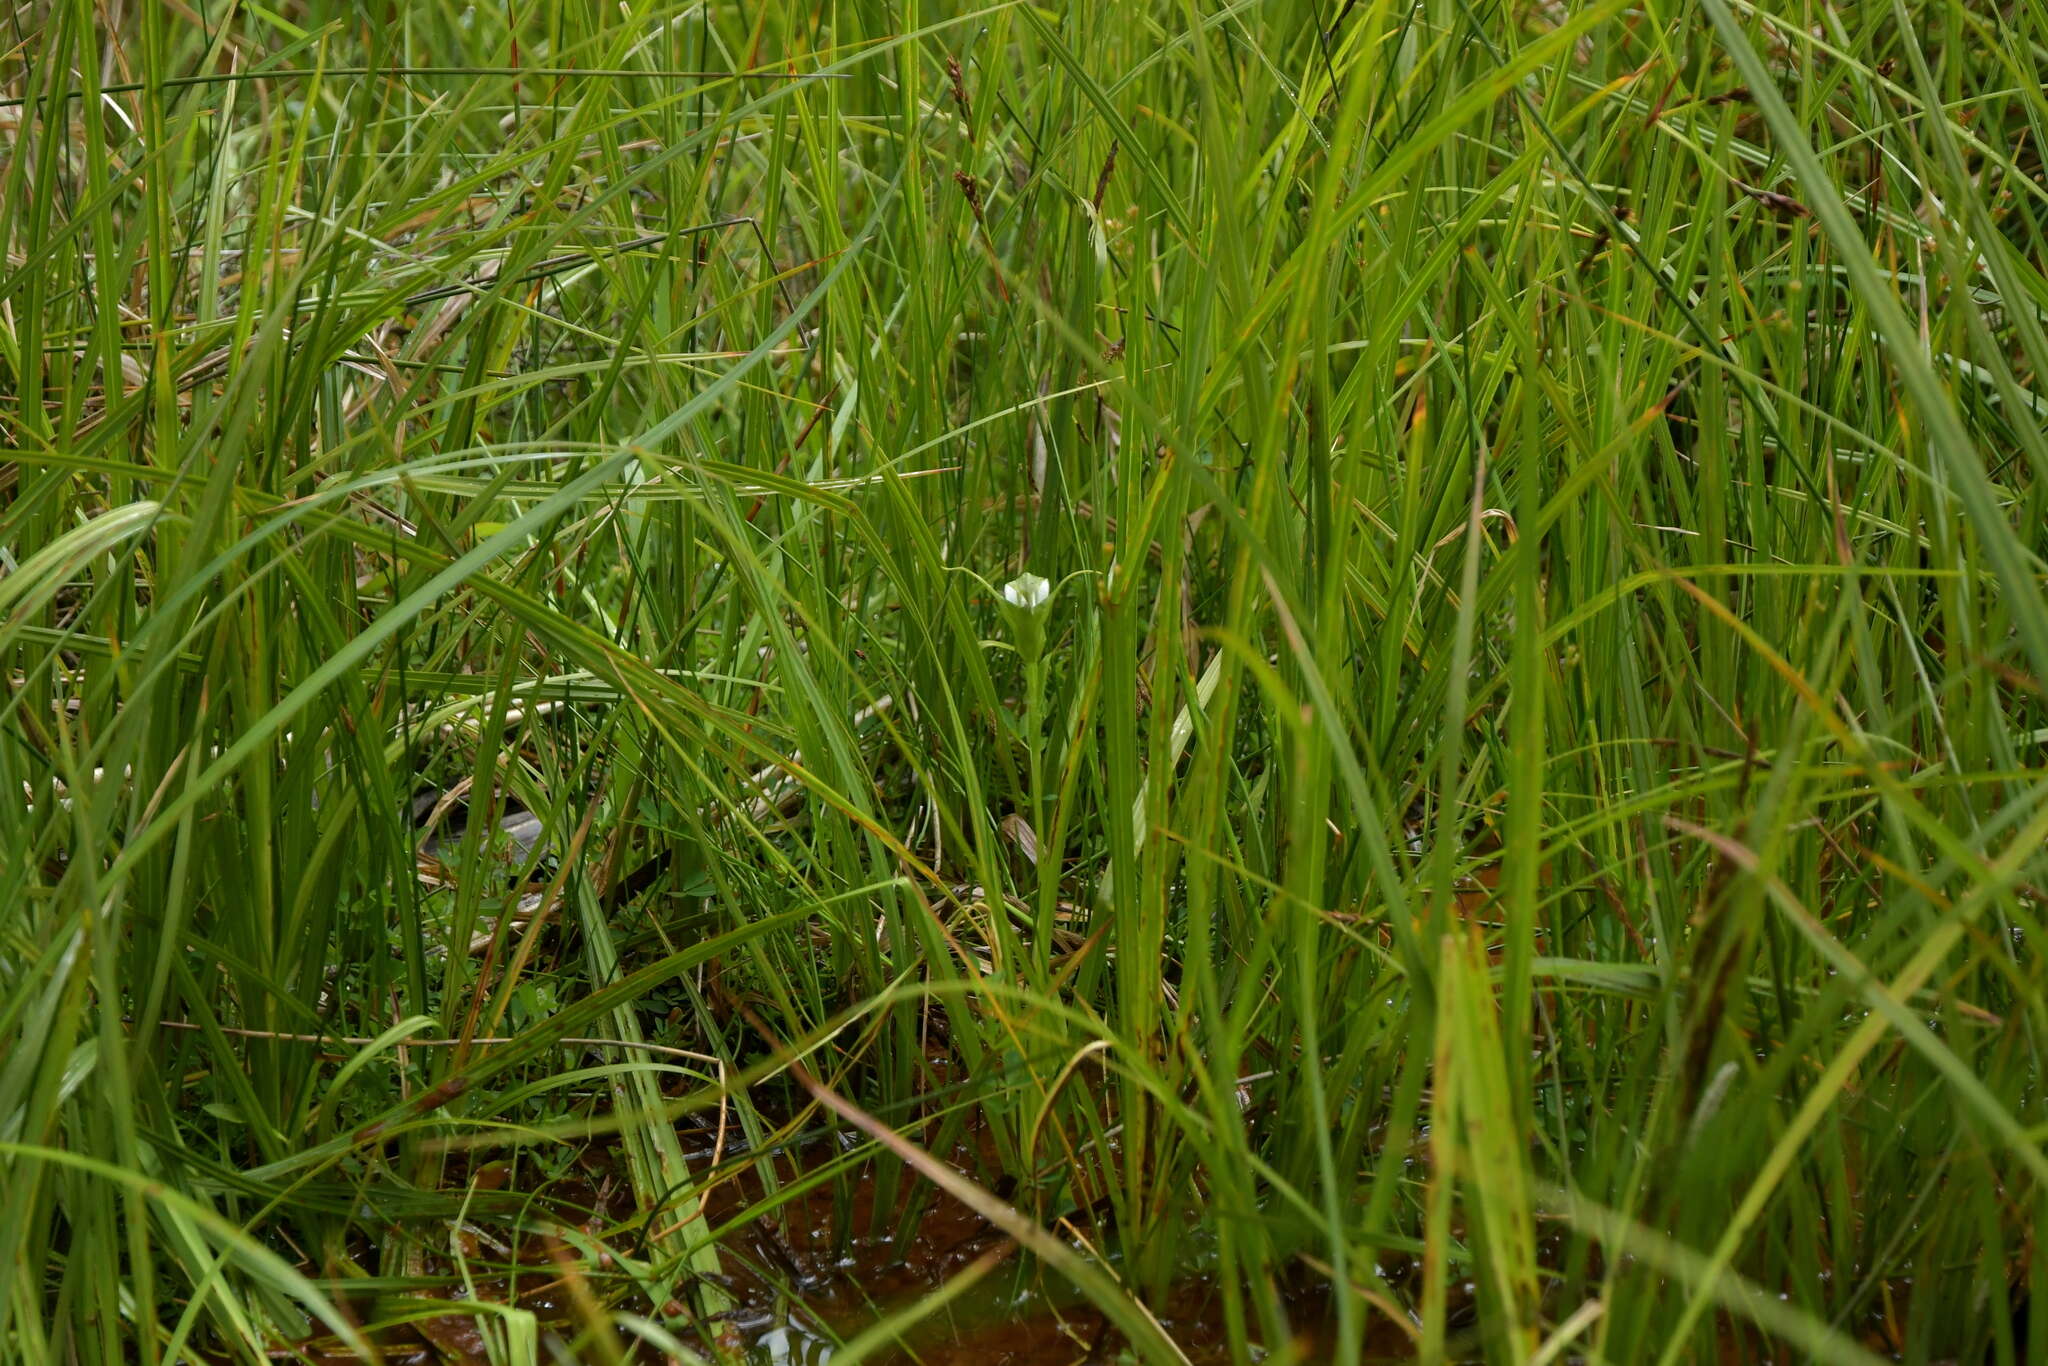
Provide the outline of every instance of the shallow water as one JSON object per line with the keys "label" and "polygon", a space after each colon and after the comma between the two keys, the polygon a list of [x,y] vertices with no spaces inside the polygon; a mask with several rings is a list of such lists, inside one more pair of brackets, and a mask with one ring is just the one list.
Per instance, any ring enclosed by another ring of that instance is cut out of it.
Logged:
{"label": "shallow water", "polygon": [[[825,1178],[837,1150],[821,1143],[795,1155],[785,1151],[738,1167],[711,1189],[705,1207],[713,1226],[733,1225],[720,1239],[724,1294],[732,1306],[710,1323],[695,1324],[680,1306],[625,1302],[607,1306],[654,1319],[707,1357],[770,1366],[827,1366],[844,1341],[935,1292],[976,1260],[992,1256],[1003,1262],[960,1298],[906,1329],[902,1344],[867,1356],[867,1362],[929,1366],[1068,1366],[1116,1362],[1125,1343],[1100,1314],[1036,1267],[977,1214],[905,1173],[885,1205],[873,1170]],[[494,1235],[481,1219],[459,1237],[466,1257],[501,1274],[474,1279],[476,1299],[527,1309],[559,1341],[574,1338],[581,1324],[573,1281],[589,1271],[566,1259],[563,1244],[543,1235]],[[375,1332],[375,1346],[388,1366],[492,1366],[488,1317],[461,1312],[423,1316]],[[630,1189],[614,1156],[592,1153],[582,1161],[583,1173],[536,1193],[553,1218],[599,1237],[631,1220]],[[1200,1276],[1190,1275],[1156,1309],[1162,1325],[1195,1366],[1218,1366],[1230,1360],[1220,1297]],[[1310,1287],[1291,1299],[1302,1334],[1271,1360],[1323,1361],[1324,1296]],[[321,1366],[346,1366],[363,1361],[332,1338],[315,1338],[273,1353]],[[1405,1339],[1389,1328],[1389,1339],[1370,1344],[1375,1359],[1399,1359]],[[754,1209],[770,1191],[762,1166],[771,1167],[781,1202],[766,1212]],[[382,1315],[372,1303],[351,1306],[364,1322],[390,1318],[388,1300]],[[628,1359],[653,1363],[667,1359],[628,1340]],[[429,1276],[450,1277],[455,1267],[438,1257],[422,1268]],[[498,1171],[482,1170],[473,1184],[487,1190],[505,1179]],[[972,1175],[974,1153],[961,1149],[951,1165]],[[409,1297],[464,1297],[459,1287]]]}
{"label": "shallow water", "polygon": [[[936,1291],[978,1259],[1010,1250],[1009,1241],[968,1208],[905,1175],[887,1209],[877,1209],[881,1183],[864,1176],[839,1192],[828,1181],[804,1192],[772,1215],[750,1222],[725,1240],[731,1292],[741,1303],[734,1320],[747,1334],[750,1360],[772,1366],[825,1366],[837,1344]],[[903,1346],[868,1357],[868,1361],[929,1366],[1071,1366],[1083,1362],[1114,1362],[1123,1343],[1099,1312],[1015,1254],[964,1295],[907,1330]],[[1189,1276],[1156,1308],[1162,1325],[1197,1366],[1230,1361],[1220,1296],[1201,1277]],[[714,1221],[727,1209],[743,1208],[760,1188],[751,1173],[711,1200]],[[1310,1330],[1323,1319],[1322,1298],[1313,1292],[1295,1296],[1297,1317]],[[1293,1360],[1323,1360],[1318,1334],[1306,1330]],[[907,1239],[894,1233],[913,1200],[924,1207]],[[800,1175],[804,1164],[800,1159],[776,1158],[779,1180]],[[973,1176],[970,1152],[953,1153],[955,1168]]]}

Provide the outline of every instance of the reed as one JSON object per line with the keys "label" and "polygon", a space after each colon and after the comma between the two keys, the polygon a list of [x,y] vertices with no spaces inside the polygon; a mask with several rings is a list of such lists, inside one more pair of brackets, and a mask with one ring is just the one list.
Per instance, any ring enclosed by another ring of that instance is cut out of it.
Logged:
{"label": "reed", "polygon": [[[0,84],[0,1360],[248,1363],[325,1333],[365,1355],[392,1325],[456,1312],[500,1362],[723,1354],[736,1234],[810,1189],[872,1195],[867,1234],[903,1233],[941,1187],[1018,1244],[1021,1274],[1095,1306],[1138,1360],[1182,1359],[1162,1306],[1198,1278],[1225,1358],[1284,1360],[1301,1327],[1346,1362],[1395,1337],[1424,1360],[2048,1359],[2042,1084],[2048,489],[2041,1],[1176,4],[417,3],[202,7],[60,0],[16,13]],[[503,1301],[479,1228],[553,1236],[575,1307],[559,1322]],[[576,1230],[532,1200],[601,1151],[631,1186],[630,1217]],[[887,1306],[840,1360],[881,1352],[999,1269],[990,1252],[921,1304]],[[844,1156],[795,1176],[771,1154],[829,1133]]]}

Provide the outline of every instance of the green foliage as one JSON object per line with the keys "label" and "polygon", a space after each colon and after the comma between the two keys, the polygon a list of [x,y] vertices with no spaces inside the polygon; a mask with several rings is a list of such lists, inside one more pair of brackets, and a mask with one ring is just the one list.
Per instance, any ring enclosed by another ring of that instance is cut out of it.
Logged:
{"label": "green foliage", "polygon": [[[2048,709],[2044,6],[1432,1],[949,7],[788,4],[109,6],[62,0],[17,15],[0,91],[0,1360],[261,1362],[278,1344],[379,1331],[469,1301],[498,1360],[715,1352],[729,1233],[810,1185],[871,1186],[877,1226],[929,1199],[930,1151],[979,1153],[961,1198],[1017,1238],[1033,1274],[1098,1304],[1139,1360],[1179,1359],[1148,1313],[1198,1274],[1219,1303],[1221,1351],[1249,1361],[1325,1290],[1329,1355],[1350,1362],[1393,1334],[1433,1360],[2048,1359],[2048,1270],[2033,1254],[2048,1192],[2041,957]],[[589,1299],[566,1327],[490,1301],[467,1220],[567,1240]],[[587,1149],[616,1152],[634,1214],[572,1230],[526,1193],[568,1188]],[[851,1156],[798,1178],[759,1160],[764,1196],[718,1224],[707,1191],[768,1148],[829,1130]],[[964,1299],[997,1264],[990,1258],[854,1336],[854,1360]]]}

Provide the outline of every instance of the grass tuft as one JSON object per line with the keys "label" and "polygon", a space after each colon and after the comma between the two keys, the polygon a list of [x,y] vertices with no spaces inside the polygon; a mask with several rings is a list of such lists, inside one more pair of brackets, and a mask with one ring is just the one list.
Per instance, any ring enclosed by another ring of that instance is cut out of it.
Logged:
{"label": "grass tuft", "polygon": [[[1082,1339],[1064,1359],[1999,1362],[2048,1360],[2043,965],[2048,792],[2046,8],[1897,0],[1861,6],[1363,0],[1349,5],[405,4],[386,11],[308,0],[289,6],[28,5],[0,57],[0,1361],[363,1360],[408,1341],[451,1362],[732,1358],[766,1311],[863,1360],[973,1332],[1014,1293]],[[906,1248],[955,1217],[982,1231],[905,1297],[817,1277],[783,1247]]]}

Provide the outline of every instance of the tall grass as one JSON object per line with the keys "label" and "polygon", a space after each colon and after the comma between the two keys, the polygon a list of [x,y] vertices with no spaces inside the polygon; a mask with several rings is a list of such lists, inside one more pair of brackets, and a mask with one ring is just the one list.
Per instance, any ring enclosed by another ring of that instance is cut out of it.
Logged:
{"label": "tall grass", "polygon": [[[874,1184],[879,1223],[949,1185],[1156,1363],[1182,1350],[1146,1309],[1202,1276],[1234,1359],[1283,1359],[1319,1287],[1335,1360],[1396,1334],[1431,1361],[2048,1360],[2048,1262],[2041,851],[2048,829],[2043,65],[2048,9],[1914,0],[1827,7],[1779,0],[896,6],[881,4],[53,4],[16,7],[0,64],[0,874],[0,1358],[25,1362],[249,1360],[323,1332],[350,1342],[463,1301],[500,1360],[716,1355],[730,1267],[702,1198],[725,1161],[831,1128],[859,1147],[810,1181]],[[596,1146],[619,1154],[638,1215],[563,1237],[577,1314],[552,1325],[485,1295],[470,1221],[545,1225],[522,1201]],[[855,1344],[884,1348],[913,1305]]]}

